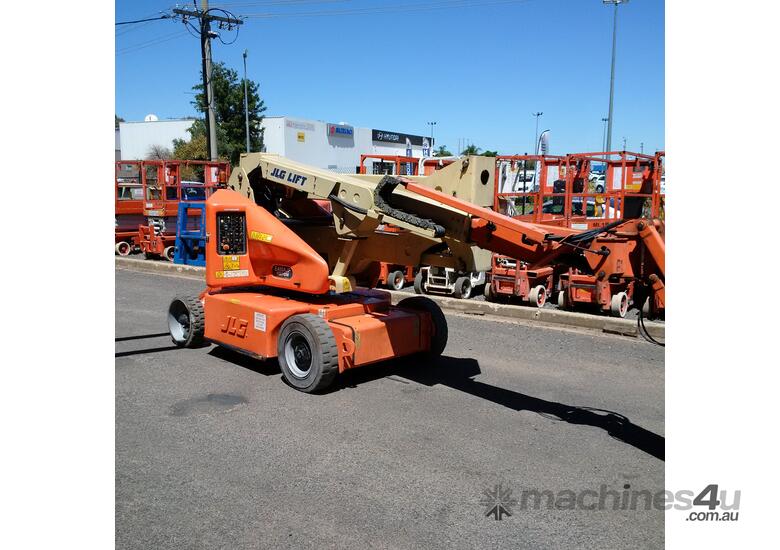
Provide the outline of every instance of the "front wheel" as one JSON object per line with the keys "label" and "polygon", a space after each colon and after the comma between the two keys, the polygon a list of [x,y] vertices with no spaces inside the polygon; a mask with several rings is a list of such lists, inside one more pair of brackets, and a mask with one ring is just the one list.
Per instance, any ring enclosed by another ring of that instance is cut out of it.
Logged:
{"label": "front wheel", "polygon": [[399,270],[400,271],[395,271],[389,274],[388,279],[388,287],[392,290],[402,290],[404,286],[405,282],[405,276],[403,272]]}
{"label": "front wheel", "polygon": [[418,311],[422,311],[427,312],[430,316],[433,327],[433,333],[431,339],[431,346],[428,353],[434,357],[440,356],[443,352],[446,346],[448,338],[448,328],[446,318],[441,309],[434,301],[429,298],[421,296],[416,296],[403,299],[397,305],[397,307]]}
{"label": "front wheel", "polygon": [[546,301],[546,288],[542,285],[536,285],[529,293],[529,300],[531,305],[539,308],[543,307]]}
{"label": "front wheel", "polygon": [[425,274],[419,270],[414,279],[414,290],[416,294],[425,294],[427,290],[427,286],[424,281]]}
{"label": "front wheel", "polygon": [[628,297],[626,292],[619,292],[613,296],[611,300],[610,309],[611,315],[620,318],[624,318],[627,312],[628,308]]}
{"label": "front wheel", "polygon": [[170,304],[168,312],[168,327],[173,343],[179,347],[193,348],[201,346],[204,341],[205,315],[199,296],[177,296]]}
{"label": "front wheel", "polygon": [[332,384],[338,371],[338,350],[334,334],[326,321],[317,315],[309,314],[299,314],[288,318],[283,324],[280,331],[277,344],[278,361],[284,376],[288,383],[296,389],[308,393],[324,390]]}
{"label": "front wheel", "polygon": [[456,298],[466,299],[470,298],[472,289],[472,285],[469,277],[460,277],[455,281],[453,293]]}

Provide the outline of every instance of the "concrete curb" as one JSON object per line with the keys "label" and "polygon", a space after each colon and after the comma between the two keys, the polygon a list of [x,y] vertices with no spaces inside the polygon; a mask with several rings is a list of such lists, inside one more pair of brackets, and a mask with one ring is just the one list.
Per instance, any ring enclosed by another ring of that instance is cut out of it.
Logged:
{"label": "concrete curb", "polygon": [[[490,315],[545,324],[589,329],[628,336],[639,336],[636,321],[582,313],[543,308],[541,309],[515,305],[490,303],[485,301],[465,300],[433,295],[427,295],[445,310],[476,315]],[[115,257],[115,266],[119,268],[145,272],[166,274],[203,279],[205,268],[175,264],[170,262],[122,257]],[[663,340],[665,336],[665,325],[646,320],[645,325],[650,335],[656,339]],[[401,291],[388,291],[391,295],[393,304],[414,294]]]}

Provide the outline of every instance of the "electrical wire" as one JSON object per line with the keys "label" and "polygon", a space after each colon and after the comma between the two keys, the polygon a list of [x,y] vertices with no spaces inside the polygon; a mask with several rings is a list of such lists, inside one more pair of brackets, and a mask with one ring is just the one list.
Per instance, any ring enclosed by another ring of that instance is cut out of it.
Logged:
{"label": "electrical wire", "polygon": [[162,36],[143,42],[117,50],[115,55],[122,55],[135,52],[146,48],[166,42],[187,34],[185,31],[177,31],[177,32]]}
{"label": "electrical wire", "polygon": [[171,16],[167,14],[160,15],[162,16],[152,18],[142,19],[131,21],[127,21],[119,22],[115,23],[115,26],[127,25],[152,21],[171,18]]}

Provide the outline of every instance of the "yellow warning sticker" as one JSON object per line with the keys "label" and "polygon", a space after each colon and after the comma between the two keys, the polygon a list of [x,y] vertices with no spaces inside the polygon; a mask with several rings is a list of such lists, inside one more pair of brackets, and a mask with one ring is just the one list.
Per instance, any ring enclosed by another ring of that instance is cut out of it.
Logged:
{"label": "yellow warning sticker", "polygon": [[223,270],[227,271],[231,271],[240,269],[240,264],[238,256],[232,255],[223,256]]}
{"label": "yellow warning sticker", "polygon": [[255,231],[250,231],[250,239],[263,242],[271,242],[273,237],[269,234],[261,232]]}

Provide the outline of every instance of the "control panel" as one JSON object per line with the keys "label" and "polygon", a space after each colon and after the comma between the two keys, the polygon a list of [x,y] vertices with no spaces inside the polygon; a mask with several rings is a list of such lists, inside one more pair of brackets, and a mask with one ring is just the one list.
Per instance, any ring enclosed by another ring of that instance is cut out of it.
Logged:
{"label": "control panel", "polygon": [[241,255],[246,253],[246,233],[245,212],[222,212],[217,214],[217,250],[219,255]]}

